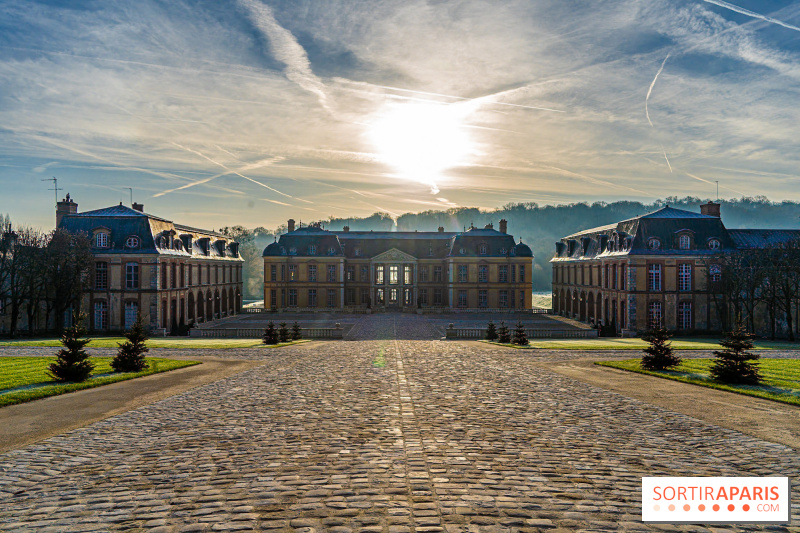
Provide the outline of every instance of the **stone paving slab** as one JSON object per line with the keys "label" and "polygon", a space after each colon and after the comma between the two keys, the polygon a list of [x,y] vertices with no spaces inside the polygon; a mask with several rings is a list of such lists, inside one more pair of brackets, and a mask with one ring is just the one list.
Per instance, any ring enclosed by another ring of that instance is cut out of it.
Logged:
{"label": "stone paving slab", "polygon": [[256,368],[0,456],[0,531],[302,531],[445,532],[790,530],[774,526],[643,525],[639,521],[640,477],[651,475],[798,475],[800,463],[795,450],[716,426],[553,373],[525,353],[477,343],[440,342],[426,321],[412,316],[385,315],[361,325],[358,341],[317,343],[314,350],[286,347]]}

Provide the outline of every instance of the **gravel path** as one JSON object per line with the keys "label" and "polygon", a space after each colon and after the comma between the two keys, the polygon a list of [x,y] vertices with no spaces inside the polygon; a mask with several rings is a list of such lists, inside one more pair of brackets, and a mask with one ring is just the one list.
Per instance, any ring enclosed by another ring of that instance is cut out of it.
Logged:
{"label": "gravel path", "polygon": [[[724,429],[561,376],[536,363],[547,354],[516,351],[477,343],[439,341],[437,329],[416,316],[384,315],[358,324],[356,341],[316,343],[266,352],[258,349],[228,351],[229,356],[267,358],[265,365],[0,456],[0,531],[265,531],[468,532],[644,530],[709,531],[720,527],[649,525],[640,524],[640,477],[647,475],[798,475],[800,460],[792,449]],[[772,532],[788,529],[766,525]]]}

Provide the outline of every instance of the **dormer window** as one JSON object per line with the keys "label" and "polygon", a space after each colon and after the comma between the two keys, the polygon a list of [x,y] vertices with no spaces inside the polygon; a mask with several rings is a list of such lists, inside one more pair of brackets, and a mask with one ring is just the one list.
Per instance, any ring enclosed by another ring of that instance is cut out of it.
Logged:
{"label": "dormer window", "polygon": [[108,248],[109,244],[109,234],[104,232],[98,232],[95,237],[95,247],[100,248]]}
{"label": "dormer window", "polygon": [[289,250],[289,255],[297,255],[297,248],[295,247],[290,247]]}
{"label": "dormer window", "polygon": [[481,243],[479,246],[479,254],[482,255],[487,255],[488,253],[488,245],[485,243]]}
{"label": "dormer window", "polygon": [[462,255],[465,255],[466,253],[466,249],[462,247],[462,248],[459,249],[459,253]]}
{"label": "dormer window", "polygon": [[719,239],[713,238],[708,241],[708,248],[712,250],[719,250],[721,247],[721,243]]}
{"label": "dormer window", "polygon": [[316,245],[309,245],[308,248],[308,255],[316,255],[317,249],[316,250]]}
{"label": "dormer window", "polygon": [[684,250],[688,250],[690,249],[691,241],[689,235],[685,234],[679,236],[679,249]]}
{"label": "dormer window", "polygon": [[334,247],[329,247],[328,251],[328,255],[330,255],[332,256],[336,254],[336,251]]}
{"label": "dormer window", "polygon": [[661,242],[659,239],[655,238],[650,238],[648,242],[648,248],[653,251],[660,250],[661,246]]}
{"label": "dormer window", "polygon": [[125,246],[128,248],[133,249],[138,249],[140,246],[140,240],[138,236],[129,236],[126,240]]}
{"label": "dormer window", "polygon": [[356,247],[354,250],[354,254],[356,257],[360,257],[362,253],[361,249],[360,247]]}
{"label": "dormer window", "polygon": [[505,248],[501,248],[500,251],[500,255],[501,255],[505,256],[507,253],[507,249]]}

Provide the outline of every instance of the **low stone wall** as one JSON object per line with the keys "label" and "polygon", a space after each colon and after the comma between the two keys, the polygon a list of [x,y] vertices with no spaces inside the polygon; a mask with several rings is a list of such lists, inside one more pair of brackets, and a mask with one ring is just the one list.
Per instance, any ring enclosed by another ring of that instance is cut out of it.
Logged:
{"label": "low stone wall", "polygon": [[[190,337],[199,338],[262,338],[264,334],[264,328],[211,328],[201,329],[195,328],[190,331]],[[343,339],[343,330],[340,326],[333,328],[301,328],[302,339]]]}
{"label": "low stone wall", "polygon": [[[540,339],[544,338],[553,339],[598,338],[598,331],[594,329],[540,329],[526,328],[526,334],[529,339]],[[446,329],[446,339],[485,339],[486,335],[486,328],[458,328],[451,324]]]}

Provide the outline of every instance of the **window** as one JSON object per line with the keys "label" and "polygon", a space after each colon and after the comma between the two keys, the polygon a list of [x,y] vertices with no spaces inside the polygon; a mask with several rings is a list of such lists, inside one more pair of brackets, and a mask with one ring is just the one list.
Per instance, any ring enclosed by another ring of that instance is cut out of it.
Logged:
{"label": "window", "polygon": [[295,247],[290,247],[289,250],[289,255],[296,255],[297,253],[297,248]]}
{"label": "window", "polygon": [[461,247],[459,250],[459,252],[461,255],[465,255],[466,253],[466,248]]}
{"label": "window", "polygon": [[355,281],[355,267],[353,266],[348,266],[346,272],[346,280],[349,281]]}
{"label": "window", "polygon": [[687,330],[692,329],[692,306],[691,302],[680,302],[678,306],[678,325],[680,329]]}
{"label": "window", "polygon": [[661,291],[661,264],[651,264],[648,268],[648,290],[653,291]]}
{"label": "window", "polygon": [[124,245],[128,248],[134,249],[139,248],[140,244],[140,239],[136,236],[130,236],[126,239],[126,244]]}
{"label": "window", "polygon": [[427,282],[428,280],[428,268],[427,266],[423,266],[418,268],[418,281],[421,282]]}
{"label": "window", "polygon": [[504,283],[508,282],[508,266],[506,265],[501,265],[500,267],[499,265],[498,281],[502,283]]}
{"label": "window", "polygon": [[433,294],[433,305],[435,305],[439,306],[443,305],[443,290],[441,289],[434,289]]}
{"label": "window", "polygon": [[653,301],[649,303],[648,310],[648,325],[650,329],[656,329],[661,327],[662,321],[662,309],[661,302],[657,301]]}
{"label": "window", "polygon": [[398,284],[399,280],[399,267],[396,265],[389,265],[389,284],[393,285]]}
{"label": "window", "polygon": [[336,251],[334,247],[329,247],[328,251],[328,255],[332,255],[330,256],[336,255]]}
{"label": "window", "polygon": [[354,254],[356,257],[360,257],[362,254],[361,248],[360,247],[356,247],[354,250]]}
{"label": "window", "polygon": [[367,289],[360,289],[360,303],[365,305],[370,303],[369,302],[369,290]]}
{"label": "window", "polygon": [[384,304],[385,302],[385,294],[384,289],[381,288],[376,290],[376,303],[380,304]]}
{"label": "window", "polygon": [[[171,265],[171,286],[173,289],[177,287],[177,266],[174,262]],[[219,277],[218,274],[218,269],[217,271],[217,282]]]}
{"label": "window", "polygon": [[713,238],[708,241],[708,245],[709,249],[714,250],[719,250],[721,247],[721,241],[715,238]]}
{"label": "window", "polygon": [[270,307],[273,309],[277,308],[277,290],[274,289],[270,291]]}
{"label": "window", "polygon": [[434,255],[434,249],[432,245],[429,245],[428,254],[429,257]]}
{"label": "window", "polygon": [[274,282],[277,281],[277,265],[271,265],[270,274],[270,280]]}
{"label": "window", "polygon": [[655,238],[650,238],[648,241],[648,248],[651,250],[655,251],[660,249],[661,247],[661,243],[659,239]]}
{"label": "window", "polygon": [[316,250],[317,252],[316,245],[309,245],[308,248],[308,255],[316,255]]}
{"label": "window", "polygon": [[315,265],[308,265],[307,267],[308,281],[311,282],[316,282],[317,280],[317,266]]}
{"label": "window", "polygon": [[436,282],[442,282],[443,280],[443,267],[441,266],[435,266],[434,269],[434,277],[433,281]]}
{"label": "window", "polygon": [[180,286],[185,288],[186,284],[186,266],[185,264],[181,264],[180,266],[179,264],[180,272]]}
{"label": "window", "polygon": [[482,255],[487,255],[488,253],[488,245],[485,243],[481,243],[479,246],[479,254]]}
{"label": "window", "polygon": [[384,265],[376,265],[375,269],[376,283],[378,285],[383,285],[385,281],[384,278]]}
{"label": "window", "polygon": [[500,290],[498,295],[499,295],[498,303],[499,307],[503,308],[507,308],[508,306],[508,291],[506,290]]}
{"label": "window", "polygon": [[507,249],[505,248],[501,248],[499,252],[501,254],[499,255],[505,256],[507,253]]}
{"label": "window", "polygon": [[722,274],[722,267],[718,264],[712,264],[709,268],[710,274],[710,278],[712,282],[720,282]]}
{"label": "window", "polygon": [[336,292],[333,288],[328,290],[327,301],[327,306],[332,308],[336,306]]}
{"label": "window", "polygon": [[692,283],[691,282],[691,278],[692,270],[691,265],[687,264],[681,264],[678,268],[678,281],[679,291],[690,291]]}
{"label": "window", "polygon": [[360,281],[364,282],[368,282],[369,280],[369,267],[366,265],[362,265],[360,271]]}
{"label": "window", "polygon": [[483,283],[488,282],[488,266],[486,265],[479,265],[478,270],[478,281]]}
{"label": "window", "polygon": [[[511,281],[512,283],[516,283],[516,265],[511,265]],[[572,280],[574,283],[575,278],[574,273],[574,266],[572,271],[573,275]]]}
{"label": "window", "polygon": [[679,249],[683,250],[687,250],[690,249],[690,239],[689,235],[684,234],[679,236]]}
{"label": "window", "polygon": [[139,263],[127,263],[125,268],[126,276],[126,289],[139,289]]}
{"label": "window", "polygon": [[97,300],[94,305],[94,328],[97,330],[104,330],[108,328],[108,303],[104,300]]}
{"label": "window", "polygon": [[289,289],[288,292],[288,306],[291,307],[297,307],[298,303],[298,298],[297,289]]}
{"label": "window", "polygon": [[467,291],[462,289],[458,291],[458,298],[457,302],[458,307],[467,307],[468,300],[467,297]]}
{"label": "window", "polygon": [[98,262],[95,266],[95,289],[108,289],[108,262]]}
{"label": "window", "polygon": [[194,267],[190,264],[191,265],[187,265],[188,277],[188,285],[191,286],[193,285],[193,269]]}
{"label": "window", "polygon": [[478,291],[478,307],[480,307],[484,308],[488,307],[488,291],[484,289],[482,289]]}
{"label": "window", "polygon": [[520,265],[519,268],[519,281],[522,283],[526,282],[525,281],[525,267],[524,265]]}
{"label": "window", "polygon": [[347,288],[349,289],[346,289],[345,294],[346,305],[355,305],[356,301],[356,293],[355,289],[351,288]]}
{"label": "window", "polygon": [[403,302],[405,306],[411,306],[412,304],[412,291],[413,290],[407,288],[403,289]]}
{"label": "window", "polygon": [[390,288],[389,299],[389,303],[393,303],[391,304],[397,303],[398,299],[398,289],[394,288],[392,288],[391,290]]}
{"label": "window", "polygon": [[296,265],[290,264],[289,267],[289,281],[297,281],[298,277],[298,266]]}
{"label": "window", "polygon": [[410,285],[414,282],[412,281],[413,277],[412,266],[410,265],[404,265],[403,269],[404,275],[404,285]]}
{"label": "window", "polygon": [[419,303],[420,305],[424,306],[428,305],[428,290],[426,289],[419,289],[418,295]]}
{"label": "window", "polygon": [[511,298],[510,301],[510,307],[513,308],[515,307],[515,291],[511,290],[510,293]]}
{"label": "window", "polygon": [[280,277],[281,281],[285,281],[286,279],[286,265],[281,265],[281,273]]}
{"label": "window", "polygon": [[309,289],[308,292],[308,307],[317,307],[317,293],[316,289]]}
{"label": "window", "polygon": [[458,268],[458,281],[463,283],[468,281],[468,267],[465,265],[459,265]]}
{"label": "window", "polygon": [[327,281],[330,282],[335,282],[336,280],[336,265],[328,265],[327,270]]}
{"label": "window", "polygon": [[108,248],[108,237],[109,237],[108,233],[102,232],[98,232],[95,237],[95,247],[100,248]]}
{"label": "window", "polygon": [[138,303],[134,301],[126,301],[124,307],[124,330],[130,330],[136,321],[138,314]]}

